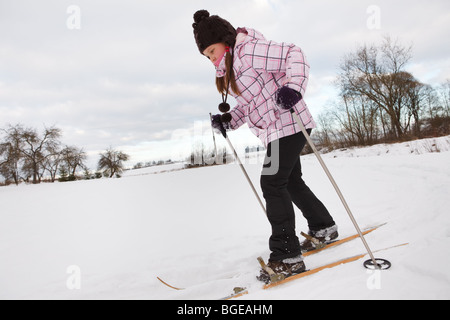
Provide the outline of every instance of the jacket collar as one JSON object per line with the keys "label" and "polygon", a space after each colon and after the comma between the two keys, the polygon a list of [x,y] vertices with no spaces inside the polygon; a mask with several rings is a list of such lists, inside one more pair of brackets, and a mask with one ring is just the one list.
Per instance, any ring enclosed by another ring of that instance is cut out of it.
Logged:
{"label": "jacket collar", "polygon": [[[242,46],[247,43],[256,40],[265,40],[264,36],[259,32],[253,29],[244,27],[245,28],[238,28],[238,34],[237,34],[235,47],[225,54],[225,55],[218,67],[216,67],[216,77],[221,77],[225,76],[226,72],[225,59],[227,54],[232,54],[231,50],[236,50],[234,51],[238,53]],[[234,71],[238,73],[242,66],[242,62],[238,56],[240,54],[235,54],[233,64]]]}

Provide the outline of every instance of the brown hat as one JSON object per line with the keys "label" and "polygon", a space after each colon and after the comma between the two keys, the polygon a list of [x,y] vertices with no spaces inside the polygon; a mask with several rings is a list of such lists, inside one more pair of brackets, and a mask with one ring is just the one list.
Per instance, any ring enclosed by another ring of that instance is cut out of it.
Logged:
{"label": "brown hat", "polygon": [[213,44],[222,42],[227,44],[228,46],[233,47],[235,43],[237,34],[235,28],[227,21],[223,19],[216,15],[211,16],[207,10],[198,10],[194,15],[193,31],[196,43],[201,54],[203,54],[203,51],[211,45]]}

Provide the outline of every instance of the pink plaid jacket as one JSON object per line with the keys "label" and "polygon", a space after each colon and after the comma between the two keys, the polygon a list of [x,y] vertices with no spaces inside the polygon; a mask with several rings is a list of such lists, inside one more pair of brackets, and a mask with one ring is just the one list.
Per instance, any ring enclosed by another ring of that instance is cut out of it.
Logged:
{"label": "pink plaid jacket", "polygon": [[[252,132],[261,139],[265,146],[272,141],[300,132],[300,128],[288,110],[282,110],[277,107],[275,94],[278,89],[285,85],[300,92],[304,98],[309,74],[309,66],[301,49],[293,44],[269,42],[258,32],[249,28],[238,29],[247,32],[246,36],[239,34],[237,38],[233,67],[235,72],[237,85],[242,94],[238,96],[231,92],[229,94],[235,97],[237,104],[230,112],[232,117],[231,129],[234,130],[247,123]],[[294,108],[307,129],[316,127],[315,123],[303,98]],[[223,59],[221,64],[215,69],[218,77],[223,76],[225,68]]]}

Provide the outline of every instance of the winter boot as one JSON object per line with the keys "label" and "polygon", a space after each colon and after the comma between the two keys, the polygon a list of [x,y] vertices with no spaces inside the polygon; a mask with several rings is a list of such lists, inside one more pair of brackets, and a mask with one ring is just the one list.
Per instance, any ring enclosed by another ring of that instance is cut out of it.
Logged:
{"label": "winter boot", "polygon": [[[306,269],[305,265],[303,261],[303,258],[300,254],[299,256],[292,258],[285,259],[281,261],[269,261],[267,265],[270,268],[277,274],[282,274],[285,278],[304,272]],[[271,278],[267,271],[261,268],[260,274],[257,279],[267,284],[270,283]]]}
{"label": "winter boot", "polygon": [[[334,240],[338,238],[338,230],[337,225],[333,225],[333,226],[323,229],[316,231],[309,230],[308,234],[321,242],[321,243],[326,244],[330,243]],[[307,239],[301,243],[301,249],[303,253],[306,252],[311,251],[316,249],[316,244],[312,241],[308,239]]]}

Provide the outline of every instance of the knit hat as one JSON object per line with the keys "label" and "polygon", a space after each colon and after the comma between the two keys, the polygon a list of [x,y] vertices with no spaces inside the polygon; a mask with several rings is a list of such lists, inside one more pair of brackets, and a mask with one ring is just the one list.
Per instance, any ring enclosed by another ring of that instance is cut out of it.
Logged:
{"label": "knit hat", "polygon": [[199,10],[194,15],[194,23],[192,24],[194,36],[200,53],[203,54],[203,51],[211,45],[217,43],[226,43],[229,47],[234,47],[237,34],[235,28],[227,21],[216,15],[211,16],[207,10]]}

